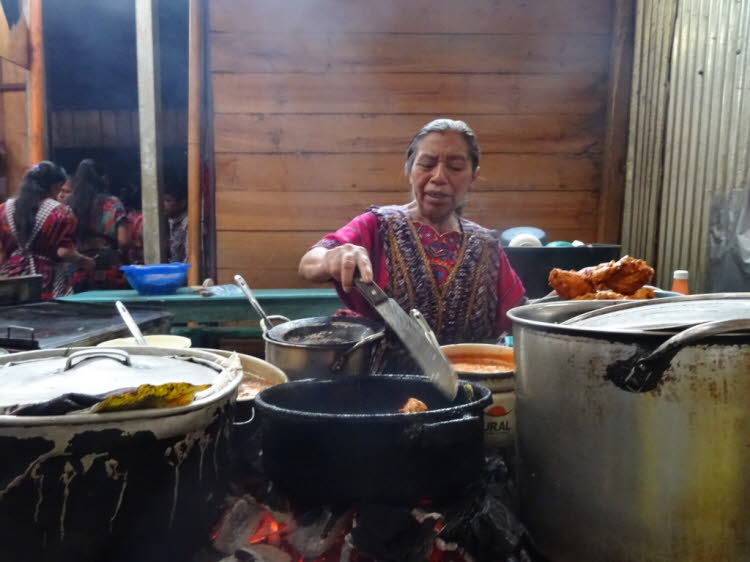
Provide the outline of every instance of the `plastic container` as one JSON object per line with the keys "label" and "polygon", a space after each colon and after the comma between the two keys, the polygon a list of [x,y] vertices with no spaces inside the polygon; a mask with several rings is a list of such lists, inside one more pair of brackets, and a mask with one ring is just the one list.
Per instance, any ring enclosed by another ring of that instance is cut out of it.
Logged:
{"label": "plastic container", "polygon": [[673,276],[673,283],[671,289],[674,292],[680,293],[685,295],[689,294],[688,277],[688,270],[675,270]]}
{"label": "plastic container", "polygon": [[119,270],[123,271],[129,284],[141,295],[162,295],[175,293],[178,288],[185,285],[187,272],[190,264],[177,262],[168,264],[136,265],[121,266]]}
{"label": "plastic container", "polygon": [[490,344],[467,344],[442,345],[441,349],[451,363],[455,365],[463,362],[486,361],[490,363],[498,361],[498,369],[484,372],[463,370],[456,366],[456,371],[460,379],[484,385],[492,391],[492,401],[484,410],[485,445],[488,450],[512,449],[515,442],[516,425],[514,380],[515,362],[512,348]]}

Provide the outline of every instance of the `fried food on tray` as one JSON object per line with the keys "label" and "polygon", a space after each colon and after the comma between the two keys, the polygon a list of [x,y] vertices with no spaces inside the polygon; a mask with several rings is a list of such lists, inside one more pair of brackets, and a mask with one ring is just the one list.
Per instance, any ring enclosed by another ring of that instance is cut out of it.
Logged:
{"label": "fried food on tray", "polygon": [[616,292],[627,295],[633,294],[651,280],[655,271],[643,260],[633,258],[629,256],[625,256],[619,260],[600,265],[588,270],[586,274],[598,290],[609,289]]}
{"label": "fried food on tray", "polygon": [[627,298],[625,295],[609,290],[600,290],[575,297],[570,300],[619,300]]}
{"label": "fried food on tray", "polygon": [[648,299],[656,297],[654,290],[643,286],[653,278],[654,270],[643,260],[626,256],[618,260],[600,264],[596,266],[585,268],[577,272],[573,270],[567,271],[556,268],[551,271],[549,277],[549,283],[561,298],[571,300],[608,300],[631,299]]}
{"label": "fried food on tray", "polygon": [[411,397],[407,401],[402,408],[397,411],[400,413],[416,413],[428,411],[428,408],[426,404],[418,399]]}
{"label": "fried food on tray", "polygon": [[548,280],[549,285],[553,287],[559,296],[564,299],[573,299],[581,295],[588,294],[595,291],[594,285],[590,280],[574,270],[566,271],[556,268],[550,272]]}

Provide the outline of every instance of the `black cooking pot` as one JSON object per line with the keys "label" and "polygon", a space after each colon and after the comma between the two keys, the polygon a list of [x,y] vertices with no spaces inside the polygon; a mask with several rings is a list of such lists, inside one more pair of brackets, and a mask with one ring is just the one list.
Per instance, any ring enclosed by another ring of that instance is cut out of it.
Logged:
{"label": "black cooking pot", "polygon": [[[271,480],[294,504],[302,506],[367,502],[413,505],[423,499],[445,499],[459,495],[480,473],[483,456],[482,409],[491,402],[491,391],[480,385],[461,381],[457,397],[452,401],[447,400],[428,379],[418,376],[380,375],[322,380],[297,381],[263,390],[256,398],[255,406],[261,422],[264,467]],[[428,412],[403,414],[397,412],[411,396],[428,405]]]}

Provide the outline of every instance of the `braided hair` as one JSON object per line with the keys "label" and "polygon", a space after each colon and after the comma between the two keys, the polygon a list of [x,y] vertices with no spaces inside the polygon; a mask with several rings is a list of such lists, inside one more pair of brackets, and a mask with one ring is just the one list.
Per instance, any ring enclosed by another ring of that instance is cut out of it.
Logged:
{"label": "braided hair", "polygon": [[67,180],[67,174],[63,168],[50,161],[42,161],[37,164],[27,171],[21,181],[18,196],[15,203],[14,216],[19,245],[23,247],[27,244],[33,232],[37,213],[43,200],[52,196],[51,189]]}

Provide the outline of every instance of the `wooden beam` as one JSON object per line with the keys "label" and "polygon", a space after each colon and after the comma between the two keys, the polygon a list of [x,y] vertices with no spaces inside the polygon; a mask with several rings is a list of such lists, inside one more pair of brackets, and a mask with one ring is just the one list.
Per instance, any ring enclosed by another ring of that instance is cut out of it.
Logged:
{"label": "wooden beam", "polygon": [[29,18],[31,53],[29,80],[29,123],[30,159],[33,164],[45,159],[45,89],[44,78],[45,68],[44,64],[42,0],[29,0]]}
{"label": "wooden beam", "polygon": [[190,285],[196,285],[200,283],[201,263],[200,257],[201,243],[200,229],[201,223],[201,198],[200,194],[201,178],[201,144],[200,139],[201,119],[202,77],[202,8],[203,4],[201,0],[189,0],[189,63],[188,94],[188,133],[187,137],[188,159],[187,165],[188,189],[188,234],[187,238],[188,254],[188,261],[192,266],[188,272],[188,280]]}
{"label": "wooden beam", "polygon": [[609,85],[607,108],[607,122],[604,146],[601,189],[598,206],[597,242],[619,243],[621,236],[622,215],[625,185],[628,138],[628,128],[631,93],[634,38],[635,0],[615,0],[615,8],[613,24]]}
{"label": "wooden beam", "polygon": [[22,83],[2,83],[0,86],[0,92],[19,91],[26,91],[26,84]]}
{"label": "wooden beam", "polygon": [[161,96],[160,95],[158,13],[158,0],[136,0],[136,35],[139,113],[140,155],[144,243],[144,259],[146,264],[161,263],[165,261],[164,246],[166,222],[162,212],[162,197],[163,175],[161,160],[162,154],[161,134],[159,129]]}

